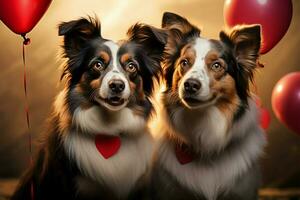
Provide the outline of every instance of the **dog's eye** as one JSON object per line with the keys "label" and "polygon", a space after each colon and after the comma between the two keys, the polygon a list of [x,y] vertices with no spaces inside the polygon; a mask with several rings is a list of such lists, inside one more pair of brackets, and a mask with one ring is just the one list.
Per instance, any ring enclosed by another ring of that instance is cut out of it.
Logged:
{"label": "dog's eye", "polygon": [[181,59],[180,66],[183,68],[185,68],[189,66],[189,61],[187,59],[183,59],[182,61]]}
{"label": "dog's eye", "polygon": [[125,66],[125,70],[130,73],[135,73],[137,71],[137,67],[135,63],[131,62],[130,62]]}
{"label": "dog's eye", "polygon": [[105,67],[103,63],[104,62],[98,61],[94,63],[93,68],[96,70],[100,71],[104,70]]}
{"label": "dog's eye", "polygon": [[218,62],[216,62],[211,65],[211,69],[217,72],[218,72],[222,70],[222,65]]}

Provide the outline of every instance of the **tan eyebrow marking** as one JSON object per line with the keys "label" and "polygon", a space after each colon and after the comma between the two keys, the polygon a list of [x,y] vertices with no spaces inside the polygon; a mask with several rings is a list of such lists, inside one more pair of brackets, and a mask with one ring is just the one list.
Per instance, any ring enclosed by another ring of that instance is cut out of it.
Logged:
{"label": "tan eyebrow marking", "polygon": [[124,63],[133,57],[128,53],[126,53],[122,55],[120,59],[121,64],[122,63]]}
{"label": "tan eyebrow marking", "polygon": [[94,81],[90,82],[91,87],[94,88],[99,88],[100,86],[100,80],[99,79],[95,79],[97,80],[92,80]]}
{"label": "tan eyebrow marking", "polygon": [[206,64],[209,60],[210,62],[216,60],[220,58],[220,54],[216,51],[214,50],[210,50],[205,57]]}
{"label": "tan eyebrow marking", "polygon": [[102,60],[103,58],[103,60],[105,63],[109,63],[110,59],[110,58],[109,54],[105,51],[103,51],[103,50],[99,52],[99,56]]}
{"label": "tan eyebrow marking", "polygon": [[192,45],[193,44],[188,44],[182,48],[180,57],[179,57],[178,61],[179,61],[184,58],[188,59],[191,66],[194,64],[196,57],[196,52]]}
{"label": "tan eyebrow marking", "polygon": [[186,45],[186,46],[182,48],[181,52],[181,56],[187,54],[194,54],[194,57],[196,55],[196,51],[194,50],[192,45],[190,44]]}

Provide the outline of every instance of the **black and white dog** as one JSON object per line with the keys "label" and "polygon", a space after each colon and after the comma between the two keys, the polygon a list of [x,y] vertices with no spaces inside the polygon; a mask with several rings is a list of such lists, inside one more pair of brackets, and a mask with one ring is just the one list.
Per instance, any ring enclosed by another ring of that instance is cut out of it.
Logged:
{"label": "black and white dog", "polygon": [[258,61],[261,38],[260,25],[235,27],[230,33],[220,32],[220,40],[207,39],[200,36],[200,30],[182,17],[172,13],[164,13],[162,27],[168,31],[169,35],[165,50],[163,65],[164,69],[164,78],[166,88],[161,97],[162,106],[158,114],[160,118],[159,123],[161,127],[160,131],[163,135],[158,146],[153,165],[152,180],[152,192],[154,200],[162,199],[183,200],[252,200],[257,199],[257,190],[259,186],[259,170],[257,161],[262,152],[266,142],[264,134],[259,124],[257,109],[249,91],[249,84],[252,79],[255,68],[259,65]]}
{"label": "black and white dog", "polygon": [[24,176],[12,199],[31,199],[31,189],[35,200],[76,199],[140,199],[142,194],[150,162],[152,151],[152,139],[147,127],[147,120],[152,109],[152,105],[148,98],[152,91],[153,85],[152,79],[158,75],[160,70],[160,61],[167,35],[158,29],[138,23],[128,30],[128,39],[117,43],[101,37],[99,20],[90,18],[77,20],[59,24],[59,35],[64,36],[63,55],[67,60],[62,77],[67,77],[68,81],[63,91],[58,95],[54,105],[54,111],[50,119],[50,126],[42,143],[36,160],[32,167]]}

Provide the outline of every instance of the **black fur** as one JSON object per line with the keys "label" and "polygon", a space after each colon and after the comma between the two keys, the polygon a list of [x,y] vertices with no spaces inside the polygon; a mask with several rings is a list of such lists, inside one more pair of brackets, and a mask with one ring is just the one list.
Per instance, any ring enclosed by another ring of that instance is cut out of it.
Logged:
{"label": "black fur", "polygon": [[64,50],[63,56],[68,59],[67,63],[64,68],[61,79],[67,76],[70,80],[70,86],[78,82],[80,77],[84,71],[84,63],[87,59],[86,56],[91,53],[93,44],[96,40],[103,42],[104,39],[101,36],[101,29],[100,22],[96,19],[90,18],[82,18],[78,20],[74,20],[69,22],[64,22],[59,25],[58,36],[64,36],[63,48]]}
{"label": "black fur", "polygon": [[242,100],[245,104],[249,95],[249,84],[253,81],[253,77],[254,71],[258,64],[258,60],[259,55],[261,36],[260,26],[245,27],[247,28],[233,30],[230,35],[229,35],[224,32],[220,32],[220,38],[224,45],[225,43],[224,50],[225,48],[224,54],[226,62],[231,66],[230,74],[238,84],[236,84],[236,89],[241,100]]}
{"label": "black fur", "polygon": [[[93,58],[97,58],[99,50],[107,48],[102,44],[108,40],[101,37],[101,31],[100,22],[96,19],[90,17],[59,24],[59,35],[64,37],[63,48],[63,57],[67,59],[61,78],[67,78],[67,83],[62,94],[65,94],[60,107],[55,107],[53,113],[50,118],[49,125],[45,132],[32,168],[27,171],[21,180],[19,185],[14,194],[11,200],[31,200],[31,187],[33,187],[34,200],[74,199],[78,200],[97,199],[119,199],[112,189],[98,183],[94,183],[99,189],[96,196],[84,196],[77,191],[76,178],[84,176],[77,166],[75,160],[66,153],[64,149],[63,142],[64,134],[68,134],[70,129],[72,131],[78,131],[72,120],[75,110],[80,107],[98,106],[102,116],[106,116],[103,120],[113,123],[110,111],[104,108],[92,98],[95,90],[91,87],[91,82],[98,79],[102,74],[92,69]],[[152,27],[140,24],[137,24],[128,31],[128,40],[123,41],[119,50],[119,54],[126,52],[130,52],[138,62],[139,68],[136,76],[132,77],[128,77],[134,84],[138,85],[143,84],[142,91],[138,88],[133,92],[127,107],[138,112],[147,120],[152,109],[152,105],[148,98],[151,93],[153,86],[152,79],[160,74],[160,56],[164,49],[164,45],[166,38],[166,34]],[[144,194],[144,183],[143,176],[136,186],[130,193],[126,199],[141,199]],[[152,34],[151,37],[145,37],[146,32]],[[111,53],[106,49],[107,54]]]}
{"label": "black fur", "polygon": [[195,38],[200,36],[200,32],[201,32],[197,27],[191,24],[184,18],[178,15],[173,13],[165,12],[162,19],[162,29],[163,27],[167,31],[169,36],[168,38],[168,42],[166,45],[164,55],[164,78],[166,81],[167,86],[167,90],[171,88],[172,86],[172,81],[174,70],[174,64],[180,53],[181,48],[189,42]]}
{"label": "black fur", "polygon": [[11,199],[14,200],[31,200],[31,189],[33,189],[33,199],[40,200],[67,199],[78,199],[76,197],[75,184],[74,179],[78,171],[77,167],[69,160],[64,151],[61,145],[61,141],[59,137],[59,129],[57,125],[58,121],[56,117],[53,117],[50,121],[50,125],[48,134],[40,145],[40,149],[36,158],[37,158],[33,165],[33,167],[26,172],[21,179],[20,183]]}
{"label": "black fur", "polygon": [[148,95],[153,87],[153,81],[150,79],[154,76],[157,80],[161,72],[161,68],[160,63],[162,60],[162,54],[164,50],[167,39],[167,33],[162,30],[148,25],[137,23],[129,29],[127,33],[129,40],[137,44],[136,47],[136,53],[139,57],[140,62],[147,67],[147,72],[146,70],[142,72],[142,77],[144,77],[144,89]]}

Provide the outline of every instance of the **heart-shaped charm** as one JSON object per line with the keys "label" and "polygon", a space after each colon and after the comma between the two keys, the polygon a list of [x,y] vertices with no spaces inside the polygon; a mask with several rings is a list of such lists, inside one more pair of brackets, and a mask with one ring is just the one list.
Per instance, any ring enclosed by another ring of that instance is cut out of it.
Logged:
{"label": "heart-shaped charm", "polygon": [[187,145],[181,144],[183,145],[176,145],[175,148],[175,153],[176,157],[180,164],[184,165],[185,164],[192,162],[194,159],[194,153],[191,151],[190,150]]}
{"label": "heart-shaped charm", "polygon": [[102,156],[106,159],[107,159],[116,154],[118,151],[121,145],[121,142],[120,137],[116,136],[98,135],[95,138],[95,144],[97,149]]}

